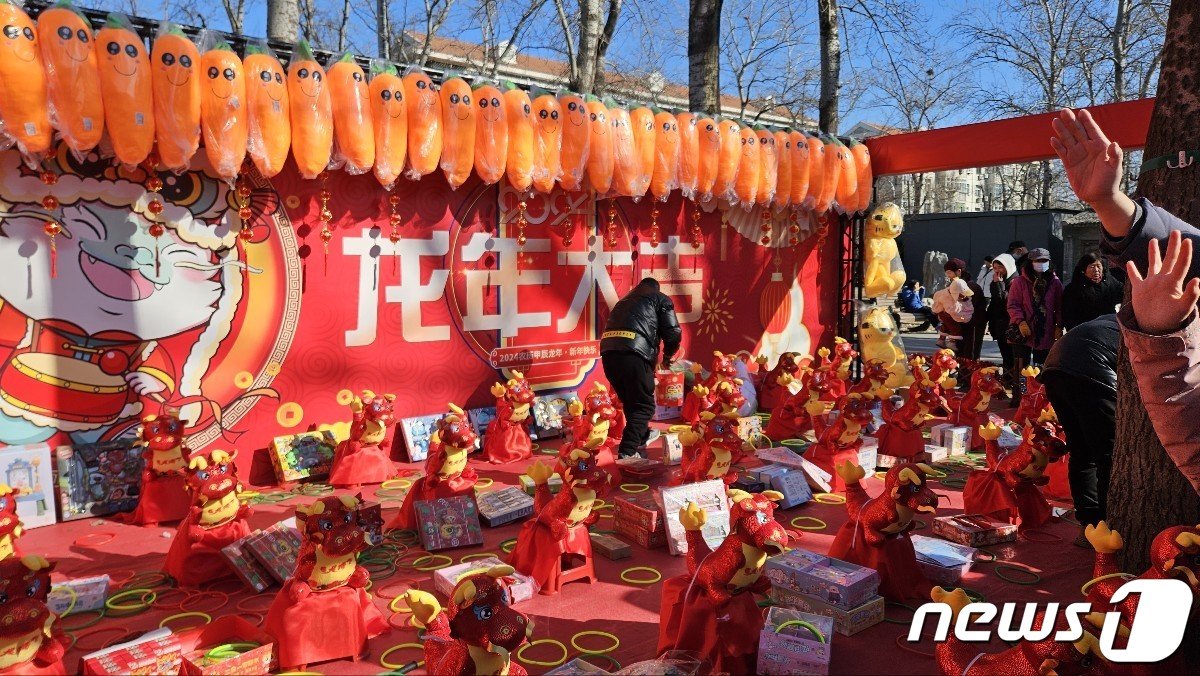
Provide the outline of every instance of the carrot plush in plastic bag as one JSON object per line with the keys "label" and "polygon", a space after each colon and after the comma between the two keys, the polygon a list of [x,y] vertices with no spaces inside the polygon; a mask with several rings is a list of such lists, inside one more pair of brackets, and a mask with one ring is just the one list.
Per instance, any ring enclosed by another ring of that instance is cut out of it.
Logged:
{"label": "carrot plush in plastic bag", "polygon": [[835,138],[826,137],[823,141],[824,152],[822,156],[824,164],[823,186],[817,201],[816,211],[822,215],[830,210],[840,184],[842,164],[837,152],[838,145]]}
{"label": "carrot plush in plastic bag", "polygon": [[[11,0],[0,0],[0,26],[4,27],[0,39],[0,140],[9,140],[16,143],[19,150],[27,160],[34,163],[50,149],[53,133],[48,114],[48,98],[46,76],[34,24],[22,8]],[[6,147],[8,143],[0,143],[0,147]]]}
{"label": "carrot plush in plastic bag", "polygon": [[655,114],[654,118],[656,138],[655,147],[655,162],[651,182],[650,191],[658,201],[666,201],[671,193],[678,185],[678,174],[680,154],[678,124],[675,116],[668,112],[660,111]]}
{"label": "carrot plush in plastic bag", "polygon": [[559,100],[555,95],[544,93],[535,97],[532,103],[535,127],[534,146],[533,181],[534,187],[538,192],[547,193],[552,192],[555,182],[560,179],[562,172],[562,134],[564,121]]}
{"label": "carrot plush in plastic bag", "polygon": [[805,135],[809,151],[809,182],[803,206],[811,210],[817,209],[825,187],[825,178],[826,154],[824,144],[817,135]]}
{"label": "carrot plush in plastic bag", "polygon": [[787,135],[791,144],[790,152],[791,158],[791,174],[790,201],[794,207],[800,207],[808,194],[808,190],[810,170],[809,149],[806,136],[802,132],[793,130]]}
{"label": "carrot plush in plastic bag", "polygon": [[[745,144],[741,134],[741,129],[737,122],[730,119],[721,119],[719,123],[719,139],[720,147],[718,159],[718,171],[715,185],[713,189],[713,195],[719,198],[729,200],[732,204],[737,204],[736,187],[736,180]],[[757,182],[757,175],[753,180]]]}
{"label": "carrot plush in plastic bag", "polygon": [[345,54],[328,69],[328,84],[332,106],[334,125],[335,155],[337,162],[343,163],[348,173],[357,175],[371,170],[375,161],[374,129],[366,75],[350,54]]}
{"label": "carrot plush in plastic bag", "polygon": [[503,176],[506,166],[509,142],[507,117],[500,90],[492,84],[482,84],[475,87],[473,91],[477,112],[474,163],[475,170],[483,182],[489,185],[497,183]]}
{"label": "carrot plush in plastic bag", "polygon": [[38,15],[37,36],[46,73],[51,123],[59,132],[63,140],[75,155],[81,158],[98,145],[104,132],[104,113],[97,56],[93,47],[92,25],[67,2],[60,2]]}
{"label": "carrot plush in plastic bag", "polygon": [[503,86],[502,103],[504,107],[508,130],[508,151],[506,161],[506,175],[510,184],[519,191],[526,192],[532,187],[534,168],[535,119],[529,94],[510,82],[505,82]]}
{"label": "carrot plush in plastic bag", "polygon": [[98,69],[105,112],[105,124],[117,159],[125,165],[136,166],[146,159],[153,147],[155,136],[155,120],[149,56],[141,37],[131,29],[127,17],[112,12],[107,18],[106,24],[96,35],[96,50],[98,57]]}
{"label": "carrot plush in plastic bag", "polygon": [[766,206],[772,202],[777,187],[778,173],[778,156],[773,133],[764,128],[760,127],[755,132],[758,142],[760,161],[760,172],[756,200],[759,205]]}
{"label": "carrot plush in plastic bag", "polygon": [[403,79],[406,106],[408,113],[408,160],[410,168],[407,175],[410,179],[417,180],[437,169],[443,149],[444,141],[441,106],[438,95],[430,78],[420,69],[413,69],[406,72]]}
{"label": "carrot plush in plastic bag", "polygon": [[[201,58],[201,69],[203,73],[201,123],[206,155],[216,174],[230,183],[237,177],[246,154],[249,128],[246,99],[246,80],[242,62],[223,39],[215,38],[210,48],[206,49]],[[202,44],[208,44],[209,40],[202,39]]]}
{"label": "carrot plush in plastic bag", "polygon": [[287,158],[292,139],[289,94],[283,67],[266,45],[248,45],[243,63],[246,73],[249,126],[248,153],[260,173],[266,178],[271,178],[281,171]]}
{"label": "carrot plush in plastic bag", "polygon": [[560,186],[566,191],[577,191],[582,188],[584,175],[588,165],[591,135],[586,104],[583,98],[573,93],[567,93],[559,97],[559,103],[562,110],[563,123],[561,160],[562,170],[559,180]]}
{"label": "carrot plush in plastic bag", "polygon": [[451,188],[456,190],[469,178],[473,167],[477,119],[470,86],[460,77],[451,77],[443,82],[440,93],[444,131],[444,142],[440,165]]}
{"label": "carrot plush in plastic bag", "polygon": [[639,198],[645,195],[649,188],[654,172],[657,136],[653,111],[646,107],[640,107],[630,111],[631,130],[633,134],[635,151],[638,157],[639,173],[639,179],[634,188],[634,197]]}
{"label": "carrot plush in plastic bag", "polygon": [[154,40],[150,57],[150,65],[155,117],[155,134],[159,159],[163,166],[174,172],[182,172],[188,169],[191,160],[199,148],[200,135],[202,78],[199,50],[177,25],[165,24]]}
{"label": "carrot plush in plastic bag", "polygon": [[587,170],[588,181],[594,191],[601,195],[607,193],[611,187],[613,168],[612,134],[606,105],[594,96],[589,96],[586,102],[591,132]]}
{"label": "carrot plush in plastic bag", "polygon": [[302,178],[314,179],[328,168],[332,152],[333,134],[332,101],[325,71],[315,59],[308,43],[302,40],[297,44],[288,68],[288,88],[292,134],[292,152]]}
{"label": "carrot plush in plastic bag", "polygon": [[385,188],[390,189],[403,171],[408,149],[408,111],[403,82],[394,66],[377,61],[372,67],[373,75],[368,88],[372,109],[372,120],[374,127],[375,157],[374,173],[377,179]]}
{"label": "carrot plush in plastic bag", "polygon": [[858,202],[857,189],[857,169],[851,149],[839,140],[837,144],[837,149],[840,168],[840,178],[838,187],[835,194],[841,213],[852,213],[856,211]]}
{"label": "carrot plush in plastic bag", "polygon": [[735,185],[736,202],[748,211],[756,204],[762,169],[761,151],[757,135],[754,129],[750,127],[743,127],[740,131],[740,154]]}
{"label": "carrot plush in plastic bag", "polygon": [[852,141],[850,148],[854,160],[857,186],[857,204],[853,211],[857,213],[866,212],[870,205],[873,188],[873,177],[870,153],[866,144],[856,141]]}
{"label": "carrot plush in plastic bag", "polygon": [[790,204],[792,163],[791,150],[791,141],[787,131],[780,130],[774,132],[775,148],[778,160],[778,168],[776,189],[773,201],[774,207],[785,208]]}
{"label": "carrot plush in plastic bag", "polygon": [[613,170],[612,189],[618,196],[633,197],[640,181],[640,164],[634,143],[629,112],[621,107],[609,106],[609,113],[613,138]]}
{"label": "carrot plush in plastic bag", "polygon": [[698,126],[699,119],[695,114],[688,112],[680,112],[676,116],[679,138],[679,163],[678,186],[682,194],[689,199],[695,199],[698,176],[699,131]]}
{"label": "carrot plush in plastic bag", "polygon": [[696,201],[705,201],[712,195],[717,179],[721,141],[721,133],[716,119],[701,116],[697,121],[698,155],[698,162],[696,192]]}

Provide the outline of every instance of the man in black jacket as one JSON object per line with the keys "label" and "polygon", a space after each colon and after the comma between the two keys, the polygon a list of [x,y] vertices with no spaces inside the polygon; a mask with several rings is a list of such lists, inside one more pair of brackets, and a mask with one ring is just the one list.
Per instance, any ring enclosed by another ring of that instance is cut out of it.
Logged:
{"label": "man in black jacket", "polygon": [[612,308],[600,345],[604,373],[624,407],[626,423],[618,454],[623,458],[638,454],[645,444],[649,434],[649,423],[655,411],[655,364],[659,361],[658,350],[659,342],[663,345],[661,364],[666,369],[680,345],[682,334],[671,300],[660,291],[659,283],[654,278],[645,278]]}

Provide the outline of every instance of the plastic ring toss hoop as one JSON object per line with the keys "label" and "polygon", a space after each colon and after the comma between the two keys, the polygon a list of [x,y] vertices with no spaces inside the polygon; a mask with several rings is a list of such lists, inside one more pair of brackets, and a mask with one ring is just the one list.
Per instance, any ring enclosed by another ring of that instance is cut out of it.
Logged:
{"label": "plastic ring toss hoop", "polygon": [[784,629],[793,626],[800,627],[806,629],[822,644],[826,643],[826,638],[822,632],[813,624],[804,620],[789,620],[782,623],[775,629],[776,633],[780,632]]}
{"label": "plastic ring toss hoop", "polygon": [[[552,639],[538,639],[521,646],[516,653],[516,659],[527,664],[536,666],[553,667],[565,662],[570,653],[567,648],[562,642]],[[562,656],[554,661],[545,661],[535,660],[523,657],[524,651],[543,644],[554,645],[558,647],[562,652]]]}
{"label": "plastic ring toss hoop", "polygon": [[[379,663],[386,668],[394,670],[403,668],[405,664],[393,662],[389,662],[387,659],[392,653],[407,649],[420,650],[424,655],[424,645],[416,643],[401,643],[387,649],[379,658]],[[424,659],[416,663],[418,668],[425,664]]]}
{"label": "plastic ring toss hoop", "polygon": [[[571,646],[580,652],[586,655],[600,655],[609,653],[619,648],[621,643],[619,638],[611,633],[594,630],[587,630],[576,633],[570,640]],[[606,647],[602,649],[590,649],[580,646],[577,641],[580,638],[586,636],[595,636],[609,639],[613,642],[611,646]]]}
{"label": "plastic ring toss hoop", "polygon": [[[645,566],[636,566],[625,569],[620,575],[620,579],[626,583],[638,585],[652,585],[660,581],[663,578],[661,572],[654,568]],[[641,579],[631,578],[629,573],[644,572],[652,573],[655,577],[652,579]]]}
{"label": "plastic ring toss hoop", "polygon": [[[818,518],[810,516],[797,516],[790,521],[790,525],[798,530],[815,531],[823,530],[828,527],[827,523]],[[797,522],[807,522],[816,525],[801,525]]]}

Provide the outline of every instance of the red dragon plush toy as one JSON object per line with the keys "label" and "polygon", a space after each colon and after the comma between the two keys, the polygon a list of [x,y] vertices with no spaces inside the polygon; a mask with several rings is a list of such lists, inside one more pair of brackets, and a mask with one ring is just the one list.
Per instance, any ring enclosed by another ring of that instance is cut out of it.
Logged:
{"label": "red dragon plush toy", "polygon": [[[621,475],[617,460],[617,449],[620,443],[620,436],[613,431],[618,424],[620,412],[613,399],[604,385],[596,381],[591,391],[582,401],[572,401],[568,408],[569,414],[573,420],[571,440],[561,446],[558,456],[559,465],[565,464],[573,450],[586,447],[594,457],[597,465],[609,472],[615,482],[619,483]],[[561,466],[557,466],[555,471],[561,471]],[[590,443],[594,440],[600,443]]]}
{"label": "red dragon plush toy", "polygon": [[879,453],[899,458],[910,458],[924,451],[925,440],[922,431],[925,424],[948,410],[948,404],[940,392],[938,384],[923,371],[921,358],[910,361],[915,379],[909,387],[907,399],[900,408],[894,408],[889,398],[884,400],[882,410],[884,423],[876,433],[879,447]]}
{"label": "red dragon plush toy", "polygon": [[310,504],[296,507],[296,517],[302,538],[295,571],[274,598],[263,627],[275,639],[278,659],[281,666],[304,670],[308,664],[349,657],[357,662],[369,638],[387,631],[387,622],[375,606],[366,590],[369,579],[368,571],[357,564],[356,555],[368,547],[368,536],[362,525],[359,513],[362,503],[358,497],[344,494],[322,498]]}
{"label": "red dragon plush toy", "polygon": [[405,593],[404,598],[417,623],[425,628],[424,644],[426,669],[428,673],[449,676],[473,676],[477,674],[506,674],[510,676],[523,676],[527,673],[521,665],[511,660],[511,653],[524,643],[532,633],[533,625],[525,616],[509,607],[504,579],[515,571],[509,566],[495,566],[487,571],[470,575],[459,581],[450,595],[448,607],[444,610],[432,594],[414,588]]}
{"label": "red dragon plush toy", "polygon": [[191,491],[192,506],[187,517],[179,525],[164,564],[164,571],[174,579],[180,587],[193,587],[234,573],[220,549],[250,534],[251,530],[247,524],[250,508],[240,500],[242,487],[238,478],[234,457],[222,450],[215,450],[193,453],[188,466],[187,481]]}
{"label": "red dragon plush toy", "polygon": [[722,479],[728,484],[736,480],[736,473],[729,473],[730,467],[740,459],[747,444],[740,435],[740,421],[738,410],[745,402],[740,387],[741,381],[736,379],[719,383],[715,388],[717,412],[707,411],[703,412],[699,423],[678,435],[682,446],[681,469],[677,483],[690,483],[714,479]]}
{"label": "red dragon plush toy", "polygon": [[863,378],[849,389],[849,393],[879,393],[891,376],[890,372],[882,360],[874,359],[863,364]]}
{"label": "red dragon plush toy", "polygon": [[16,546],[16,540],[21,537],[24,531],[23,525],[19,519],[17,511],[19,491],[5,484],[0,484],[0,561],[20,556]]}
{"label": "red dragon plush toy", "polygon": [[183,519],[188,513],[191,503],[184,474],[187,466],[189,451],[184,444],[185,424],[179,419],[176,409],[166,409],[160,414],[143,417],[138,444],[144,448],[144,462],[141,491],[137,508],[124,519],[129,523],[154,526],[161,522],[171,522]]}
{"label": "red dragon plush toy", "polygon": [[977,368],[972,374],[970,388],[965,396],[956,398],[950,402],[951,414],[951,421],[956,425],[969,427],[972,431],[970,450],[976,451],[984,449],[985,440],[979,433],[979,428],[989,423],[988,411],[992,397],[1004,391],[999,375],[999,369],[995,367]]}
{"label": "red dragon plush toy", "polygon": [[834,373],[827,369],[819,369],[815,371],[805,370],[802,376],[802,389],[796,394],[791,396],[779,407],[773,411],[764,433],[769,438],[775,441],[798,438],[813,429],[813,412],[822,413],[825,409],[824,402],[837,379]]}
{"label": "red dragon plush toy", "polygon": [[873,419],[872,407],[876,399],[872,393],[850,393],[840,398],[838,406],[839,414],[835,422],[819,432],[817,440],[806,452],[805,457],[825,471],[833,475],[833,490],[837,492],[845,492],[845,484],[840,475],[834,471],[836,465],[849,460],[857,461],[858,453],[862,446],[865,428]]}
{"label": "red dragon plush toy", "polygon": [[599,518],[592,510],[595,499],[606,492],[611,483],[611,476],[595,464],[592,455],[582,448],[572,452],[562,473],[563,489],[556,495],[552,495],[547,484],[554,469],[539,460],[529,466],[527,473],[535,485],[535,516],[523,523],[509,561],[516,570],[533,578],[540,586],[540,593],[549,595],[557,594],[564,583],[564,572],[584,566],[591,567],[592,550],[588,527]]}
{"label": "red dragon plush toy", "polygon": [[829,392],[825,396],[824,401],[835,402],[847,393],[852,367],[859,354],[848,341],[841,337],[835,337],[834,346],[832,352],[827,348],[821,348],[817,353],[823,360],[822,368],[828,368],[836,377]]}
{"label": "red dragon plush toy", "polygon": [[1025,391],[1021,398],[1016,412],[1011,420],[1019,425],[1024,425],[1029,422],[1036,421],[1049,402],[1042,384],[1038,379],[1042,370],[1036,367],[1029,366],[1024,368],[1021,372],[1025,382]]}
{"label": "red dragon plush toy", "polygon": [[363,391],[361,398],[356,396],[351,403],[352,417],[349,437],[338,444],[333,460],[329,476],[329,484],[344,488],[356,488],[362,484],[377,484],[392,478],[396,471],[390,456],[390,433],[395,423],[394,408],[395,394],[376,395],[370,391]]}
{"label": "red dragon plush toy", "polygon": [[918,513],[935,514],[938,498],[928,485],[927,476],[933,471],[928,465],[901,463],[889,469],[885,478],[883,492],[872,499],[859,483],[866,472],[854,462],[845,462],[835,468],[846,484],[848,521],[841,526],[829,551],[829,556],[875,569],[881,577],[879,593],[887,599],[900,602],[927,599],[931,585],[917,564],[913,544],[906,533],[915,527],[913,520]]}
{"label": "red dragon plush toy", "polygon": [[54,567],[42,557],[30,555],[20,558],[10,558],[0,562],[0,675],[36,676],[69,673],[62,662],[67,648],[72,642],[65,635],[56,617],[47,607],[47,599],[51,584],[51,573]]}
{"label": "red dragon plush toy", "polygon": [[[1121,576],[1115,555],[1124,548],[1123,539],[1117,531],[1111,530],[1105,521],[1085,527],[1085,536],[1096,552],[1093,573],[1094,582],[1089,584],[1088,597],[1094,610],[1102,612],[1115,611],[1121,613],[1121,623],[1127,627],[1132,628],[1140,594],[1131,594],[1115,606],[1111,601],[1113,594],[1133,575]],[[1144,579],[1178,579],[1188,583],[1195,601],[1200,598],[1200,527],[1172,526],[1161,531],[1152,541],[1150,547],[1151,567],[1137,577]]]}
{"label": "red dragon plush toy", "polygon": [[793,395],[789,388],[790,384],[799,377],[803,367],[801,354],[793,352],[784,352],[779,357],[774,368],[768,370],[765,365],[769,362],[765,355],[760,355],[756,360],[759,368],[755,382],[757,393],[759,410],[769,412],[782,405]]}
{"label": "red dragon plush toy", "polygon": [[467,464],[468,454],[475,449],[478,439],[465,414],[457,405],[449,404],[450,413],[441,418],[431,436],[425,466],[425,475],[414,482],[405,498],[399,511],[388,524],[387,529],[417,530],[418,525],[414,504],[419,501],[427,501],[464,495],[473,497],[477,476],[476,471]]}
{"label": "red dragon plush toy", "polygon": [[990,515],[999,520],[1017,523],[1020,531],[1041,526],[1051,519],[1051,508],[1038,488],[1048,482],[1045,474],[1048,463],[1058,460],[1065,451],[1065,440],[1062,428],[1045,410],[1041,419],[1026,426],[1020,446],[1002,456],[997,441],[1001,430],[992,423],[980,428],[979,433],[986,441],[987,469],[971,471],[963,491],[964,509],[966,513]]}
{"label": "red dragon plush toy", "polygon": [[767,558],[783,553],[788,546],[789,534],[774,518],[774,502],[783,498],[778,492],[768,491],[755,495],[736,490],[731,492],[730,533],[713,552],[700,534],[707,517],[705,510],[691,502],[680,510],[679,518],[686,531],[688,572],[665,581],[662,593],[658,653],[670,650],[691,650],[707,661],[711,673],[753,674],[755,670],[759,634],[763,625],[763,616],[752,594],[765,594],[772,586],[762,570]]}
{"label": "red dragon plush toy", "polygon": [[960,364],[952,350],[948,349],[940,349],[932,354],[929,359],[928,377],[941,388],[940,392],[954,389],[957,385],[957,379],[950,377],[951,373],[959,369]]}
{"label": "red dragon plush toy", "polygon": [[[714,357],[709,375],[694,386],[693,390],[686,394],[681,413],[682,419],[689,424],[697,424],[702,412],[712,410],[716,404],[715,388],[719,383],[736,378],[737,370],[734,361],[737,356],[724,354],[719,351],[714,351]],[[693,364],[693,372],[699,375],[701,368],[699,364]]]}
{"label": "red dragon plush toy", "polygon": [[492,386],[491,393],[496,399],[496,416],[489,424],[484,436],[483,451],[489,462],[496,463],[506,463],[532,458],[532,444],[528,427],[530,423],[530,408],[534,398],[532,389],[521,372],[513,371],[512,376],[506,383],[497,383]]}

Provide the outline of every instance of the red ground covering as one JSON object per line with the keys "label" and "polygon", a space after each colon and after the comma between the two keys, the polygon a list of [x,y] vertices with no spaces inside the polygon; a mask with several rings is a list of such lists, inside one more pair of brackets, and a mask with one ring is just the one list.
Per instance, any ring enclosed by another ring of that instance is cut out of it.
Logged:
{"label": "red ground covering", "polygon": [[[570,648],[571,636],[582,630],[603,630],[619,636],[622,645],[610,654],[623,665],[655,657],[661,584],[644,586],[621,583],[620,572],[631,566],[651,566],[661,571],[664,579],[685,571],[685,559],[668,555],[665,550],[648,551],[634,545],[634,557],[615,562],[598,556],[595,563],[600,582],[593,585],[574,583],[557,596],[540,596],[516,607],[535,620],[535,637],[562,640],[574,658],[580,651]],[[19,541],[23,553],[40,553],[59,563],[55,577],[108,573],[120,582],[138,572],[159,570],[174,532],[174,527],[141,528],[93,518],[32,530]],[[992,563],[977,563],[962,585],[982,594],[990,601],[1078,601],[1080,586],[1090,578],[1092,552],[1072,545],[1078,526],[1058,520],[1027,539],[992,548],[1000,559],[1028,565],[1042,577],[1039,583],[1025,587],[999,578]],[[898,622],[885,622],[852,637],[834,635],[832,674],[920,674],[937,672],[930,642],[903,649],[896,642],[908,629],[909,610],[889,605],[888,616]],[[130,638],[158,626],[163,617],[179,612],[180,593],[163,593],[163,605],[133,617],[107,618],[80,633],[80,644],[71,649],[65,662],[69,669],[79,669],[81,656],[123,635],[122,629]],[[383,672],[378,656],[395,644],[417,641],[415,629],[391,630],[370,642],[368,658],[357,664],[348,661],[309,665],[312,671],[330,674],[354,674]],[[818,517],[829,525],[823,531],[804,533],[799,546],[824,553],[846,517],[843,506],[812,503],[777,513],[784,524],[799,515]],[[432,592],[432,574],[401,567],[395,575],[375,582],[375,589],[390,597],[410,584]],[[254,596],[227,580],[211,587],[231,594],[228,604],[213,611],[221,600],[219,594],[200,600],[200,609],[213,615],[240,614],[234,604]],[[292,515],[295,506],[307,498],[296,497],[280,504],[256,506],[250,526],[261,529]],[[484,531],[485,543],[480,547],[443,552],[458,559],[467,554],[499,551],[500,542],[516,536],[518,523]],[[525,464],[496,466],[475,462],[481,476],[494,478],[492,489],[515,484]],[[934,484],[935,490],[945,496],[939,514],[961,513],[961,491]],[[526,658],[556,660],[560,652],[551,645],[526,651]],[[246,605],[265,611],[277,586]],[[389,656],[389,661],[407,661],[420,658],[416,651],[400,651]],[[77,544],[78,539],[103,540],[103,533],[116,537],[96,547]],[[589,636],[581,641],[585,647],[603,648],[605,640]],[[864,484],[875,495],[882,483],[871,477]],[[400,504],[385,501],[385,522]],[[542,673],[549,668],[526,665],[531,673]],[[387,616],[387,598],[375,599]],[[610,517],[599,520],[598,530],[612,523]],[[997,643],[980,650],[1001,650],[1004,644]],[[102,628],[107,631],[91,637],[84,633]],[[80,615],[67,626],[89,619]],[[374,488],[366,488],[363,496],[373,495]],[[965,478],[965,469],[951,475]],[[928,525],[917,533],[931,534]]]}

